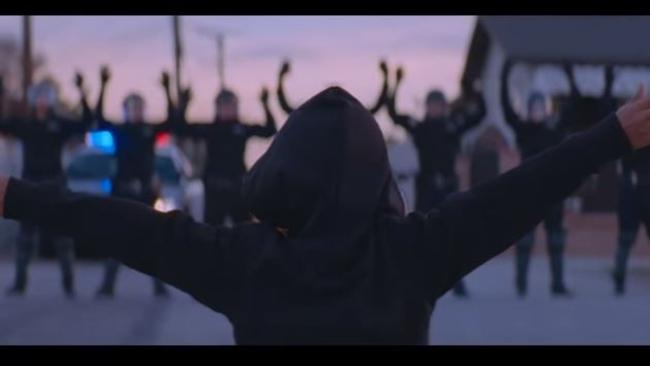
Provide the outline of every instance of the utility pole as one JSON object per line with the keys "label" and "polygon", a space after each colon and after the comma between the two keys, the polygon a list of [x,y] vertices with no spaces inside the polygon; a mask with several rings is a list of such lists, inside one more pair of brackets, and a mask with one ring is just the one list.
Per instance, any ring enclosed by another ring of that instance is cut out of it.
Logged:
{"label": "utility pole", "polygon": [[174,46],[175,68],[175,81],[176,87],[177,101],[180,100],[181,92],[181,77],[180,73],[181,69],[182,49],[180,34],[180,16],[172,16],[173,29],[174,37]]}
{"label": "utility pole", "polygon": [[220,86],[220,90],[223,90],[225,87],[225,49],[224,45],[225,39],[225,35],[222,33],[217,33],[217,62],[218,74]]}
{"label": "utility pole", "polygon": [[27,92],[32,83],[32,44],[31,21],[31,16],[26,15],[22,17],[23,36],[22,59],[23,68],[22,93],[23,91],[22,100],[24,114],[28,112],[28,107]]}
{"label": "utility pole", "polygon": [[225,61],[226,57],[225,50],[225,44],[226,34],[230,35],[237,34],[230,31],[220,30],[216,30],[212,28],[208,27],[197,27],[196,31],[205,37],[209,38],[213,43],[216,37],[217,53],[217,74],[219,82],[220,89],[222,90],[226,87],[225,68]]}

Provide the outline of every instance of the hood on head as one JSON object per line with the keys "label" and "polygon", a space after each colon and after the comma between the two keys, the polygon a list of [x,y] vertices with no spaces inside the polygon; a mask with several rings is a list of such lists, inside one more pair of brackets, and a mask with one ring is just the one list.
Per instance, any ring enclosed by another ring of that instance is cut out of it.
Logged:
{"label": "hood on head", "polygon": [[378,210],[383,210],[403,214],[403,203],[389,193],[397,189],[392,179],[383,136],[374,118],[359,101],[340,87],[330,87],[310,99],[292,113],[287,121],[277,134],[268,150],[254,165],[245,179],[244,196],[252,213],[260,220],[288,230],[291,237],[328,236],[334,233],[348,232],[370,222]]}

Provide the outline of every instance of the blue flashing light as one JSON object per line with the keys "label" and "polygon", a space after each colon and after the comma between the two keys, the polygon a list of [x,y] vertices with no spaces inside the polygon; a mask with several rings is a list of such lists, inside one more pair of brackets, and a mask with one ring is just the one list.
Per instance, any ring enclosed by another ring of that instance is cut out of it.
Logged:
{"label": "blue flashing light", "polygon": [[102,130],[97,131],[89,132],[87,136],[87,144],[91,147],[96,148],[103,151],[111,154],[115,153],[115,144],[113,135],[110,131]]}
{"label": "blue flashing light", "polygon": [[105,194],[110,194],[112,190],[112,183],[110,179],[105,179],[101,181],[101,186],[102,192],[107,193]]}

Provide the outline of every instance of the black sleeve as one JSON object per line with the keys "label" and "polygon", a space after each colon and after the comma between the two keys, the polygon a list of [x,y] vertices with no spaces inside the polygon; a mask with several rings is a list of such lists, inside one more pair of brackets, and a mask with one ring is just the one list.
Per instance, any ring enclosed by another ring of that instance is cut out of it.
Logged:
{"label": "black sleeve", "polygon": [[34,184],[12,178],[8,184],[4,205],[4,217],[11,219],[32,223],[96,246],[98,250],[141,272],[158,278],[188,293],[217,311],[225,311],[234,300],[233,296],[241,284],[238,269],[244,259],[233,251],[238,241],[235,229],[221,228],[195,222],[187,215],[179,211],[160,213],[145,205],[132,201],[73,193],[55,186],[44,184]]}
{"label": "black sleeve", "polygon": [[24,120],[16,119],[2,119],[0,122],[0,132],[5,134],[10,135],[16,138],[21,139],[26,135],[30,133],[28,124],[29,122]]}
{"label": "black sleeve", "polygon": [[510,74],[511,64],[507,62],[502,71],[501,75],[500,96],[502,109],[506,123],[511,126],[516,134],[519,134],[522,127],[523,123],[517,114],[514,110],[511,103],[508,80],[509,74]]}
{"label": "black sleeve", "polygon": [[406,220],[416,246],[413,252],[420,279],[427,293],[437,298],[446,292],[460,279],[488,260],[501,253],[537,225],[554,205],[558,204],[579,187],[582,181],[596,171],[600,165],[631,151],[629,143],[615,115],[612,115],[589,130],[571,136],[562,143],[524,162],[518,167],[469,191],[451,196],[436,209],[425,215],[413,214]]}
{"label": "black sleeve", "polygon": [[189,105],[189,101],[179,101],[177,106],[174,111],[175,115],[174,114],[175,121],[174,119],[175,122],[179,121],[183,122],[187,122],[187,112]]}
{"label": "black sleeve", "polygon": [[184,120],[176,120],[168,125],[170,133],[182,137],[201,138],[205,137],[211,124],[203,123],[188,123]]}
{"label": "black sleeve", "polygon": [[86,132],[91,128],[92,119],[84,120],[74,120],[62,118],[57,118],[57,122],[60,127],[61,134],[64,138],[68,138],[72,136],[78,135],[82,135]]}
{"label": "black sleeve", "polygon": [[169,120],[168,120],[158,123],[149,123],[150,126],[154,132],[156,134],[164,132],[169,132],[173,130],[172,122]]}
{"label": "black sleeve", "polygon": [[58,120],[60,124],[62,133],[64,137],[68,137],[73,135],[82,134],[86,132],[93,127],[93,120],[94,116],[89,106],[85,93],[80,89],[80,104],[82,108],[82,112],[81,119],[78,121],[66,119],[62,118]]}
{"label": "black sleeve", "polygon": [[80,103],[82,107],[82,114],[81,118],[83,123],[84,123],[88,126],[90,126],[92,122],[93,114],[88,103],[85,93],[81,92],[81,98]]}
{"label": "black sleeve", "polygon": [[384,75],[384,76],[380,92],[378,97],[374,105],[368,108],[369,112],[374,115],[375,114],[381,109],[384,104],[386,104],[388,97],[388,80],[387,75]]}
{"label": "black sleeve", "polygon": [[180,105],[177,110],[177,108],[174,104],[169,86],[167,85],[168,86],[163,86],[164,91],[166,100],[167,108],[166,107],[167,113],[166,121],[168,121],[168,122],[180,117],[179,113],[180,111]]}
{"label": "black sleeve", "polygon": [[263,106],[265,114],[266,123],[263,125],[246,125],[247,136],[255,136],[268,138],[274,135],[277,131],[275,119],[267,103],[263,103]]}
{"label": "black sleeve", "polygon": [[398,86],[396,84],[395,89],[391,95],[387,97],[387,109],[389,116],[394,123],[406,129],[409,133],[413,133],[414,129],[414,120],[408,115],[403,114],[399,114],[396,109],[396,98]]}
{"label": "black sleeve", "polygon": [[116,124],[110,121],[105,119],[102,117],[97,116],[97,117],[93,119],[92,129],[109,130],[113,130],[116,126]]}
{"label": "black sleeve", "polygon": [[284,80],[283,76],[279,76],[278,79],[277,94],[279,103],[281,108],[284,112],[288,114],[292,113],[295,108],[289,104],[289,103],[286,97],[284,89]]}
{"label": "black sleeve", "polygon": [[95,113],[92,125],[92,128],[97,129],[111,129],[116,125],[104,118],[104,103],[105,91],[106,83],[101,83],[100,90],[98,98],[95,109]]}
{"label": "black sleeve", "polygon": [[563,69],[569,85],[569,93],[568,97],[562,105],[561,105],[558,118],[560,118],[556,127],[561,133],[565,134],[570,132],[574,128],[571,124],[579,118],[577,109],[579,100],[582,96],[576,83],[574,71],[572,65],[565,65]]}

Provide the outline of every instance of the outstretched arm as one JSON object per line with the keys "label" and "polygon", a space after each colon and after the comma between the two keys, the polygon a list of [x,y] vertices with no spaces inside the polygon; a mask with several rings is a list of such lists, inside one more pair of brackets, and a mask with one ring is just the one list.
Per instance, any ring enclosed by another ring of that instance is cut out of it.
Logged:
{"label": "outstretched arm", "polygon": [[502,109],[506,123],[509,124],[516,134],[518,134],[522,127],[523,123],[513,108],[511,103],[511,99],[508,82],[513,63],[511,60],[507,60],[504,64],[501,75],[501,96],[501,103]]}
{"label": "outstretched arm", "polygon": [[83,76],[78,71],[75,76],[75,84],[80,94],[80,102],[82,109],[82,122],[85,128],[89,128],[91,126],[93,115],[88,103],[87,98],[85,91],[83,87]]}
{"label": "outstretched arm", "polygon": [[178,117],[176,107],[174,104],[171,94],[170,87],[170,77],[168,72],[163,71],[161,75],[161,86],[163,87],[167,103],[167,116],[166,121],[171,121]]}
{"label": "outstretched arm", "polygon": [[263,106],[265,114],[266,123],[263,125],[257,125],[247,126],[247,135],[250,136],[266,137],[267,138],[273,136],[277,131],[275,119],[271,111],[268,103],[269,95],[267,88],[263,88],[260,96],[260,100]]}
{"label": "outstretched arm", "polygon": [[564,133],[570,132],[573,127],[572,124],[575,124],[578,117],[578,104],[579,100],[582,96],[576,82],[574,68],[572,64],[568,62],[562,64],[564,72],[569,84],[569,95],[567,99],[560,108],[559,118],[559,122],[556,128]]}
{"label": "outstretched arm", "polygon": [[403,70],[400,66],[396,72],[396,81],[393,90],[392,94],[389,93],[387,100],[387,108],[389,116],[394,123],[401,126],[406,129],[409,133],[413,133],[413,119],[408,115],[403,114],[399,114],[396,109],[396,105],[397,91],[403,77]]}
{"label": "outstretched arm", "polygon": [[181,93],[180,99],[178,102],[178,118],[182,121],[187,121],[187,110],[192,99],[192,90],[189,86],[182,90]]}
{"label": "outstretched arm", "polygon": [[3,113],[4,100],[5,96],[4,83],[2,76],[0,76],[0,133],[11,135],[15,137],[21,137],[24,130],[25,125],[22,121],[18,121],[11,119],[5,117]]}
{"label": "outstretched arm", "polygon": [[453,196],[425,217],[412,216],[410,222],[418,234],[419,246],[415,252],[419,262],[422,276],[428,283],[430,291],[437,297],[443,294],[460,279],[488,260],[501,253],[538,224],[553,206],[561,202],[605,162],[616,159],[632,151],[650,144],[650,98],[638,97],[587,131],[573,135],[557,146],[528,160],[509,172],[470,191]]}
{"label": "outstretched arm", "polygon": [[581,94],[577,85],[575,78],[575,74],[574,69],[572,64],[566,61],[563,65],[563,70],[568,81],[570,90],[569,94],[571,99],[576,99],[581,97]]}
{"label": "outstretched arm", "polygon": [[160,213],[145,205],[131,201],[72,193],[55,186],[44,184],[38,185],[15,179],[9,179],[2,177],[0,183],[3,217],[33,224],[48,228],[55,232],[89,243],[108,256],[113,257],[136,270],[158,278],[194,296],[200,301],[218,311],[228,310],[230,301],[234,301],[232,293],[240,285],[239,276],[241,268],[240,256],[234,255],[238,249],[230,229],[214,227],[194,222],[189,216],[179,211]]}
{"label": "outstretched arm", "polygon": [[59,125],[61,134],[65,138],[84,133],[93,127],[93,115],[88,104],[83,82],[84,80],[82,74],[76,71],[74,83],[80,94],[80,104],[82,108],[82,112],[81,121],[74,119],[57,118]]}
{"label": "outstretched arm", "polygon": [[383,80],[381,88],[380,93],[377,100],[374,105],[368,108],[369,112],[374,115],[384,106],[388,97],[388,70],[386,62],[382,60],[379,65],[380,70],[382,74]]}
{"label": "outstretched arm", "polygon": [[102,66],[100,73],[100,90],[98,98],[95,109],[95,123],[94,128],[105,129],[111,128],[113,126],[110,122],[105,119],[104,114],[104,101],[106,85],[110,79],[110,69],[106,66]]}
{"label": "outstretched arm", "polygon": [[284,80],[286,76],[290,70],[290,65],[289,61],[285,61],[282,65],[278,77],[277,94],[279,103],[283,111],[288,114],[292,113],[294,109],[288,102],[284,90]]}
{"label": "outstretched arm", "polygon": [[[174,129],[173,127],[178,126],[179,128],[184,122],[180,115],[180,112],[174,103],[171,95],[170,86],[170,79],[169,75],[165,70],[161,74],[160,82],[164,92],[167,103],[167,115],[165,120],[161,123],[157,123],[152,125],[154,133],[167,132]],[[181,129],[176,127],[176,131]],[[178,135],[180,131],[177,131]]]}

